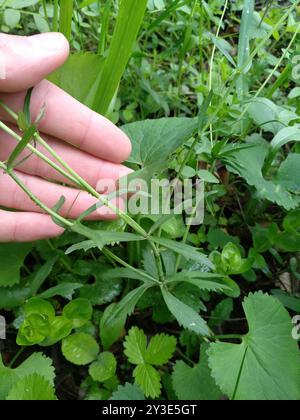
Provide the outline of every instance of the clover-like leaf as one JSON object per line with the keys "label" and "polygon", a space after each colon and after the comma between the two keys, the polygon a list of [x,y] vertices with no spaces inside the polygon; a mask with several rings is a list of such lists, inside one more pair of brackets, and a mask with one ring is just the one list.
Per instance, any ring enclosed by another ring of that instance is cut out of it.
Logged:
{"label": "clover-like leaf", "polygon": [[152,366],[148,364],[139,364],[135,369],[133,373],[136,382],[141,388],[144,392],[146,397],[156,398],[160,395],[161,389],[161,378],[159,374],[156,369]]}
{"label": "clover-like leaf", "polygon": [[145,358],[147,362],[153,365],[160,366],[166,364],[171,358],[176,348],[177,341],[175,337],[164,334],[157,334],[151,339],[146,352]]}
{"label": "clover-like leaf", "polygon": [[146,336],[143,331],[136,327],[130,329],[124,345],[125,350],[124,352],[128,359],[130,363],[138,365],[144,363],[146,352],[146,344],[147,340]]}

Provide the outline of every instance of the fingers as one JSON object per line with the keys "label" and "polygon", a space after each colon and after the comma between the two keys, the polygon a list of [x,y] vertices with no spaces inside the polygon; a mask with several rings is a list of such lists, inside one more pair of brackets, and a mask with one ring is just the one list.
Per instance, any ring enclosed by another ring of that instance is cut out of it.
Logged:
{"label": "fingers", "polygon": [[[62,196],[65,197],[65,203],[59,212],[64,217],[72,219],[76,219],[84,212],[92,206],[97,203],[97,200],[85,192],[71,188],[54,184],[36,177],[16,172],[21,180],[34,195],[44,204],[49,208],[53,208]],[[40,213],[42,210],[32,202],[32,201],[10,177],[2,172],[0,175],[0,205],[6,207],[20,210]],[[113,211],[103,206],[87,217],[88,220],[113,220],[117,217]],[[124,208],[124,203],[122,199],[111,200],[115,207]]]}
{"label": "fingers", "polygon": [[[95,189],[101,180],[110,180],[115,186],[118,179],[132,172],[129,168],[119,164],[113,163],[97,158],[74,147],[50,137],[46,137],[47,142],[70,167],[74,170]],[[47,179],[49,179],[69,184],[70,182],[50,166],[45,163],[37,156],[31,153],[27,149],[18,157],[17,162],[23,162],[17,165],[17,169],[28,174],[35,175]],[[17,142],[4,132],[0,134],[1,143],[0,152],[0,160],[6,161],[17,144]],[[37,143],[36,148],[51,160],[57,163],[45,149]],[[12,127],[14,131],[18,131],[16,127]]]}
{"label": "fingers", "polygon": [[28,37],[0,34],[0,92],[17,92],[31,87],[37,84],[49,74],[62,65],[69,55],[69,46],[67,41],[64,36],[58,33],[47,33]]}
{"label": "fingers", "polygon": [[33,213],[9,212],[0,210],[0,242],[29,242],[38,240],[49,239],[60,235],[63,233],[63,229],[54,223],[49,216],[41,214]]}
{"label": "fingers", "polygon": [[[128,158],[131,152],[131,143],[127,136],[111,122],[83,105],[58,87],[47,81],[43,81],[35,87],[32,95],[31,108],[33,118],[38,116],[43,105],[45,110],[43,119],[39,122],[39,130],[52,136],[70,143],[79,148],[97,157],[120,164]],[[16,112],[22,110],[26,92],[18,94],[8,94],[0,95],[1,99]],[[0,117],[12,121],[7,114],[0,110]]]}

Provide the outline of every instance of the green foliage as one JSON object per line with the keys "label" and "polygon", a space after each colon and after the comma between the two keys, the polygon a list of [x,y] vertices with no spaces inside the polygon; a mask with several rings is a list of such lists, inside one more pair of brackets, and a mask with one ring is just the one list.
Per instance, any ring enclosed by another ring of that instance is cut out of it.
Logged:
{"label": "green foliage", "polygon": [[62,88],[72,96],[81,102],[87,105],[91,105],[95,92],[93,88],[95,81],[101,71],[103,64],[103,58],[95,54],[90,53],[78,53],[72,54],[64,65],[49,76],[49,80]]}
{"label": "green foliage", "polygon": [[25,258],[29,253],[32,248],[30,244],[19,245],[11,243],[12,244],[0,244],[0,287],[11,287],[19,283],[21,278],[20,271],[24,263]]}
{"label": "green foliage", "polygon": [[117,390],[113,393],[111,398],[109,399],[112,400],[119,400],[124,401],[129,400],[127,401],[138,400],[145,400],[144,394],[143,393],[136,384],[133,384],[127,383],[123,386],[119,386]]}
{"label": "green foliage", "polygon": [[242,338],[242,344],[215,343],[211,345],[209,352],[209,361],[213,376],[223,392],[232,399],[241,400],[299,400],[300,380],[299,349],[296,342],[292,337],[291,332],[292,327],[290,318],[286,310],[273,298],[260,292],[250,295],[245,300],[243,305],[249,326],[249,333]]}
{"label": "green foliage", "polygon": [[162,293],[166,304],[168,308],[177,320],[179,324],[183,327],[200,335],[209,336],[210,332],[206,322],[198,313],[189,306],[182,302],[173,295],[168,291],[162,288]]}
{"label": "green foliage", "polygon": [[6,399],[7,400],[27,400],[25,401],[31,400],[35,401],[40,400],[46,401],[47,400],[56,400],[54,392],[54,387],[49,384],[43,377],[37,374],[32,374],[23,378],[12,387]]}
{"label": "green foliage", "polygon": [[192,367],[188,366],[184,361],[178,361],[173,368],[172,381],[173,387],[179,400],[218,400],[222,395],[221,391],[216,385],[211,376],[211,371],[208,365],[207,345],[202,345],[200,353],[200,362]]}
{"label": "green foliage", "polygon": [[[7,367],[0,363],[0,399],[56,399],[70,399],[70,388],[75,399],[96,400],[143,400],[148,397],[169,400],[218,400],[225,397],[232,399],[299,399],[299,327],[296,315],[300,313],[300,204],[299,53],[299,2],[284,2],[164,0],[68,1],[9,0],[0,2],[0,32],[24,35],[61,30],[70,40],[71,56],[62,67],[49,76],[49,80],[64,89],[75,98],[119,125],[132,141],[132,153],[126,164],[135,171],[126,180],[142,179],[148,187],[153,179],[190,180],[195,201],[197,178],[204,180],[204,222],[196,226],[187,222],[185,213],[130,214],[130,207],[114,222],[88,222],[84,219],[104,203],[99,202],[84,212],[74,223],[60,216],[60,209],[65,200],[62,196],[51,210],[53,221],[68,229],[62,237],[31,244],[0,244],[0,308],[7,324],[8,339],[2,342],[1,353]],[[37,143],[36,123],[30,119],[30,89],[15,122],[22,133],[11,154],[0,165],[7,177],[18,173],[21,153],[43,152]],[[142,198],[120,181],[120,192],[138,205]],[[77,185],[99,200],[95,191],[77,176]],[[33,351],[45,346],[53,361]],[[61,374],[68,370],[68,390]],[[150,205],[152,198],[148,192],[143,195]],[[175,204],[175,195],[170,191],[171,205]],[[58,375],[54,388],[54,367]],[[167,197],[160,191],[161,203]],[[113,192],[108,198],[115,198],[119,192]],[[129,383],[131,372],[135,384]]]}
{"label": "green foliage", "polygon": [[100,382],[104,382],[113,377],[116,371],[117,363],[117,362],[113,354],[109,352],[102,352],[104,353],[100,353],[96,361],[91,364],[89,369],[89,373],[93,380],[96,381]]}
{"label": "green foliage", "polygon": [[12,369],[4,366],[0,356],[0,399],[15,399],[20,400],[25,399],[54,399],[54,370],[51,359],[47,358],[40,353],[33,353],[30,357],[23,362],[20,366],[15,369]]}
{"label": "green foliage", "polygon": [[[123,131],[128,135],[131,140],[133,149],[129,161],[131,163],[135,163],[142,166],[150,166],[159,162],[164,165],[171,154],[188,140],[190,139],[197,129],[197,119],[181,118],[163,118],[165,119],[153,120],[148,120],[129,124],[122,127]],[[162,143],[161,139],[165,139]]]}
{"label": "green foliage", "polygon": [[87,334],[83,333],[76,333],[69,336],[62,341],[62,352],[66,359],[70,362],[76,365],[86,365],[90,363],[95,360],[99,352],[99,347],[97,343],[94,338]]}
{"label": "green foliage", "polygon": [[151,339],[147,347],[147,338],[143,331],[134,326],[129,332],[124,344],[125,351],[124,352],[130,363],[137,365],[133,373],[136,384],[140,386],[146,396],[154,398],[160,396],[161,383],[161,379],[158,371],[152,366],[160,366],[166,364],[171,359],[176,347],[176,340],[174,337],[163,334],[158,334],[151,338]]}
{"label": "green foliage", "polygon": [[70,334],[73,327],[73,324],[71,320],[64,316],[56,316],[54,308],[48,301],[38,298],[31,298],[24,306],[24,319],[19,329],[17,340],[18,345],[25,346],[31,346],[39,343],[42,346],[49,346],[54,344]]}
{"label": "green foliage", "polygon": [[64,307],[63,311],[63,315],[73,323],[73,328],[77,328],[81,327],[87,323],[91,318],[92,316],[93,310],[92,306],[88,300],[86,299],[80,298],[82,299],[76,299],[72,301]]}

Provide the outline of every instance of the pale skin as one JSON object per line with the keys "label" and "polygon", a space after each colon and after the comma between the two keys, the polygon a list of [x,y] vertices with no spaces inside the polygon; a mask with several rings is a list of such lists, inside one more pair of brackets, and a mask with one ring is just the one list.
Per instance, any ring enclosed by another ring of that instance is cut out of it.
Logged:
{"label": "pale skin", "polygon": [[[27,90],[34,86],[31,102],[31,115],[33,120],[38,116],[42,107],[45,109],[43,117],[39,123],[38,128],[42,136],[67,164],[95,189],[104,178],[117,183],[119,178],[128,174],[130,170],[121,164],[129,157],[131,150],[130,141],[124,133],[107,119],[92,111],[44,78],[63,64],[69,55],[69,45],[64,37],[56,32],[29,37],[22,37],[0,34],[0,99],[16,112],[22,110]],[[63,233],[63,229],[55,224],[50,217],[41,211],[2,169],[0,171],[0,242],[26,242],[56,237]],[[62,216],[75,219],[97,201],[88,193],[75,188],[57,172],[34,154],[16,167],[16,173],[26,185],[47,207],[52,208],[62,195],[67,200],[60,212]],[[5,161],[18,143],[1,129],[0,134],[0,160]],[[110,220],[116,217],[112,210],[102,207],[88,217],[92,220]],[[0,108],[0,119],[18,132],[13,119],[4,110]],[[116,206],[122,208],[124,204],[121,199],[111,202]],[[28,156],[28,150],[20,156],[19,161]],[[49,154],[40,146],[36,147],[50,158]],[[54,181],[62,182],[68,186],[60,185]]]}

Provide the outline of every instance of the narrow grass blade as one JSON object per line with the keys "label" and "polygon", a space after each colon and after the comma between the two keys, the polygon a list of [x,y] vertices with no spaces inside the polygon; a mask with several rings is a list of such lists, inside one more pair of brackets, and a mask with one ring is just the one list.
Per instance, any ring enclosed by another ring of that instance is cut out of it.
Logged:
{"label": "narrow grass blade", "polygon": [[106,49],[106,45],[108,32],[109,22],[109,17],[112,4],[112,0],[106,0],[106,1],[103,13],[101,25],[101,30],[98,47],[98,54],[103,55]]}
{"label": "narrow grass blade", "polygon": [[53,22],[52,26],[53,32],[57,32],[58,30],[58,17],[59,9],[58,0],[54,0],[53,13]]}
{"label": "narrow grass blade", "polygon": [[67,39],[70,40],[72,31],[72,25],[73,9],[74,5],[73,4],[73,0],[61,0],[60,3],[60,26],[59,28],[60,32],[64,34]]}
{"label": "narrow grass blade", "polygon": [[238,69],[242,69],[242,75],[238,78],[237,83],[237,90],[239,99],[243,100],[247,94],[248,89],[247,82],[245,75],[248,71],[251,66],[251,61],[249,66],[245,67],[249,61],[250,55],[250,40],[249,38],[250,28],[253,21],[254,7],[255,7],[254,0],[244,0],[242,18],[241,22],[239,42],[238,51]]}
{"label": "narrow grass blade", "polygon": [[94,110],[104,115],[106,114],[118,88],[121,79],[129,59],[140,28],[147,5],[147,0],[121,0],[116,24],[111,45],[108,54],[107,58],[102,71],[101,78],[99,78],[98,85],[95,89],[95,98],[93,106]]}

